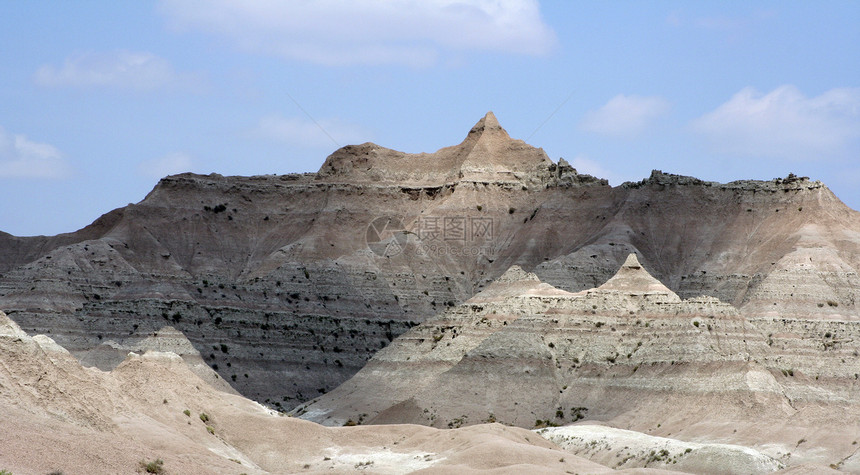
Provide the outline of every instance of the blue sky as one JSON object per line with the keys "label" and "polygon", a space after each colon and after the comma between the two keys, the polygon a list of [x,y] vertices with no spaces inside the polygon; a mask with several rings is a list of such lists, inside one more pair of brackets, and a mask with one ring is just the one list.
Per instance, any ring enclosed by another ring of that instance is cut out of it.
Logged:
{"label": "blue sky", "polygon": [[53,234],[78,230],[109,210],[142,200],[162,176],[183,171],[243,175],[315,171],[338,146],[369,141],[407,152],[431,151],[460,142],[473,124],[491,109],[512,136],[544,148],[553,161],[563,156],[579,170],[609,179],[612,185],[647,177],[653,168],[721,182],[747,178],[769,179],[793,173],[823,180],[849,207],[860,208],[860,2],[689,2],[474,0],[260,0],[256,2],[159,0],[150,2],[56,1],[2,2],[0,13],[0,230],[17,235]]}

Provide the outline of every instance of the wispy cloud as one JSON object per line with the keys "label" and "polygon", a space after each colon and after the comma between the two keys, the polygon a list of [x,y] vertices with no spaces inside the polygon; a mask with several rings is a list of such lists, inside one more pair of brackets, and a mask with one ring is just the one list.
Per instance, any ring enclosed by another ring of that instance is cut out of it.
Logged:
{"label": "wispy cloud", "polygon": [[147,90],[171,86],[185,86],[195,81],[193,75],[177,73],[167,60],[148,52],[134,52],[120,50],[108,52],[94,52],[78,53],[66,58],[61,66],[48,64],[41,66],[34,75],[34,79],[37,84],[48,87],[107,87],[120,89]]}
{"label": "wispy cloud", "polygon": [[607,179],[611,186],[617,186],[626,181],[632,181],[633,178],[620,174],[614,172],[595,160],[583,155],[579,155],[570,161],[570,164],[576,169],[578,173],[587,174],[600,178]]}
{"label": "wispy cloud", "polygon": [[194,164],[191,156],[185,153],[179,152],[173,152],[161,157],[141,162],[138,166],[138,173],[147,177],[160,179],[166,176],[191,171]]}
{"label": "wispy cloud", "polygon": [[628,96],[621,94],[612,98],[603,107],[588,112],[580,124],[580,128],[584,130],[610,136],[632,138],[644,132],[653,121],[669,111],[670,105],[668,101],[658,96],[650,96],[646,97],[633,95]]}
{"label": "wispy cloud", "polygon": [[71,168],[59,150],[52,145],[31,141],[25,135],[7,133],[4,128],[0,127],[0,178],[30,178],[53,179],[63,178],[70,174]]}
{"label": "wispy cloud", "polygon": [[329,148],[337,146],[367,142],[371,134],[358,125],[348,123],[338,119],[321,119],[316,122],[293,117],[287,118],[281,116],[273,115],[261,118],[257,126],[252,132],[252,136],[288,143],[305,147],[318,147]]}
{"label": "wispy cloud", "polygon": [[542,20],[537,0],[353,0],[346,2],[335,0],[309,0],[237,2],[230,0],[213,0],[205,2],[190,0],[161,0],[160,9],[172,25],[181,30],[199,30],[224,36],[246,50],[277,55],[285,58],[327,65],[370,64],[402,64],[419,67],[435,64],[442,53],[448,51],[494,51],[530,55],[546,54],[556,43],[555,33]]}
{"label": "wispy cloud", "polygon": [[860,88],[846,88],[832,89],[816,97],[806,97],[795,86],[785,85],[765,94],[748,87],[735,94],[731,99],[714,110],[692,122],[692,128],[706,138],[717,151],[741,156],[785,158],[799,160],[809,160],[842,157],[852,150],[857,153],[857,140],[860,136]]}

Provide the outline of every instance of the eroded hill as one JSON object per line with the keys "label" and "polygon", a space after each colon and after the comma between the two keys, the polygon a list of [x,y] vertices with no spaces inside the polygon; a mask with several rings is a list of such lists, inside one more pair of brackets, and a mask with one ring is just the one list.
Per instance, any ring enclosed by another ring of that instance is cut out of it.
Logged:
{"label": "eroded hill", "polygon": [[[127,347],[168,324],[184,333],[207,364],[244,395],[286,409],[331,390],[357,372],[372,355],[412,327],[471,298],[514,264],[533,273],[542,281],[570,293],[602,285],[632,251],[661,283],[682,298],[710,296],[732,305],[748,319],[774,325],[768,333],[776,345],[796,346],[802,353],[812,340],[792,341],[793,335],[808,335],[827,321],[856,319],[860,261],[860,214],[846,207],[822,183],[799,177],[720,184],[655,171],[648,179],[612,188],[603,180],[578,173],[563,160],[553,163],[542,150],[510,137],[490,112],[474,126],[461,144],[425,154],[406,154],[371,144],[344,147],[331,155],[317,174],[245,177],[183,174],[164,178],[142,202],[112,211],[78,232],[52,237],[21,238],[0,234],[0,306],[29,333],[46,333],[84,361],[107,370],[123,358]],[[785,368],[798,367],[797,356],[785,355]],[[814,330],[798,319],[815,321]]]}
{"label": "eroded hill", "polygon": [[[515,267],[467,302],[407,332],[374,356],[362,370],[338,388],[294,410],[296,416],[327,425],[414,423],[447,429],[491,422],[536,429],[547,428],[545,436],[576,453],[616,468],[658,466],[696,473],[744,473],[773,471],[788,465],[812,463],[854,472],[860,469],[857,446],[860,397],[857,354],[860,349],[860,320],[838,320],[745,318],[732,306],[712,297],[682,299],[650,275],[632,253],[614,276],[598,287],[574,293],[558,289]],[[738,459],[739,467],[707,468],[709,458]],[[709,446],[713,444],[735,444],[735,448]],[[755,448],[760,455],[738,447]]]}

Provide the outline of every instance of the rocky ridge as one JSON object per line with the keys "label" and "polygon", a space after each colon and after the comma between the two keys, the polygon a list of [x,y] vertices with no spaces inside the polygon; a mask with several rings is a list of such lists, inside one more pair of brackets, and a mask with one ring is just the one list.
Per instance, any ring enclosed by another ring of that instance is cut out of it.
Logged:
{"label": "rocky ridge", "polygon": [[[80,231],[53,237],[20,238],[0,233],[0,305],[30,334],[46,333],[88,363],[110,369],[109,358],[86,358],[124,340],[142,338],[170,325],[183,333],[208,365],[243,394],[285,410],[332,389],[358,371],[373,354],[413,326],[471,298],[515,264],[556,288],[572,293],[599,286],[633,251],[656,278],[683,299],[706,294],[733,305],[748,319],[769,327],[775,345],[794,346],[791,335],[834,334],[829,326],[856,319],[860,260],[860,218],[820,183],[791,175],[784,179],[717,184],[655,171],[649,179],[612,188],[603,180],[578,173],[561,159],[553,164],[543,151],[511,138],[490,112],[473,127],[461,144],[428,154],[405,154],[371,144],[344,147],[331,155],[317,174],[245,177],[183,174],[164,178],[142,202],[112,211]],[[810,340],[800,340],[798,351],[809,351]],[[784,363],[794,365],[789,349]]]}

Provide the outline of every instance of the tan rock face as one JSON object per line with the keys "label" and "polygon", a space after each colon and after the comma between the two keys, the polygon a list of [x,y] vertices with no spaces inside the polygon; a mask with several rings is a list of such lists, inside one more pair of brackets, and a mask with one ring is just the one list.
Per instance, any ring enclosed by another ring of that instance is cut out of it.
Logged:
{"label": "tan rock face", "polygon": [[[578,173],[562,160],[552,163],[542,150],[510,137],[490,113],[476,124],[460,144],[427,154],[406,154],[370,144],[345,147],[333,153],[316,174],[245,177],[185,174],[164,178],[142,202],[112,211],[81,231],[52,237],[20,238],[0,233],[0,304],[29,334],[45,333],[80,357],[105,343],[150,334],[169,324],[184,333],[206,363],[243,394],[287,408],[332,389],[358,371],[373,354],[413,326],[471,298],[515,264],[550,285],[532,292],[578,292],[604,284],[632,251],[650,274],[683,299],[707,295],[735,305],[745,316],[843,321],[857,319],[860,219],[819,182],[793,177],[765,182],[744,181],[722,184],[655,172],[646,180],[613,188],[603,180]],[[376,228],[377,218],[393,226]]]}

